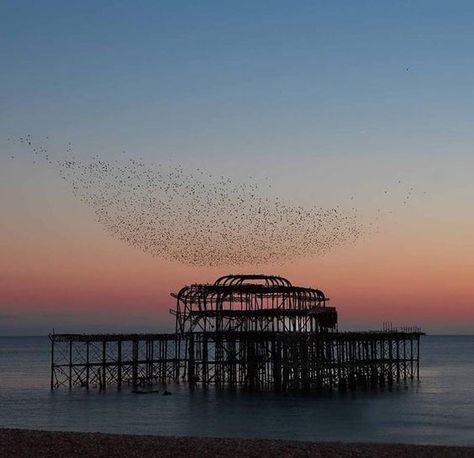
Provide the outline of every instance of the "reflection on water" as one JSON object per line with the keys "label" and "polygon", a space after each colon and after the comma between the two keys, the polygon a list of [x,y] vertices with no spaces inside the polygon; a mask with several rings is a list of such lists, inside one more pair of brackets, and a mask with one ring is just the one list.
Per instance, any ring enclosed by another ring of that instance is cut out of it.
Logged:
{"label": "reflection on water", "polygon": [[144,434],[243,437],[265,437],[309,440],[374,441],[474,445],[474,393],[472,389],[474,378],[474,336],[428,336],[423,339],[421,381],[382,392],[363,392],[315,396],[258,394],[199,389],[191,391],[184,385],[167,385],[173,396],[164,396],[160,393],[141,395],[134,394],[128,389],[103,393],[81,390],[72,391],[62,390],[53,392],[49,391],[49,348],[47,338],[0,338],[0,426],[65,430]]}

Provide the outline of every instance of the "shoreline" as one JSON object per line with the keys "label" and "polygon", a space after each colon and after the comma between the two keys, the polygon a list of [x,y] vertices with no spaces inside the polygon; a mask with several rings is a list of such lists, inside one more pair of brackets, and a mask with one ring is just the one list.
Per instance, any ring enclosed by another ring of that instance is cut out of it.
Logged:
{"label": "shoreline", "polygon": [[275,456],[290,457],[310,456],[315,457],[367,458],[376,457],[424,457],[428,458],[441,457],[474,457],[474,447],[375,443],[311,442],[265,439],[206,438],[94,433],[49,431],[39,430],[0,428],[0,449],[4,457],[82,457],[86,456],[105,457],[150,457],[154,456],[165,457],[255,457],[271,457]]}

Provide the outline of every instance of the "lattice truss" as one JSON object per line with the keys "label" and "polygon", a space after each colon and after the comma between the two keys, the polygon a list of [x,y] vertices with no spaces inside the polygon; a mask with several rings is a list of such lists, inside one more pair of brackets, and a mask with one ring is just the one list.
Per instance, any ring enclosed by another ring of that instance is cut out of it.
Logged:
{"label": "lattice truss", "polygon": [[139,335],[62,335],[52,337],[52,376],[51,385],[53,389],[63,386],[75,386],[104,388],[108,385],[137,384],[143,384],[155,381],[163,381],[176,378],[179,370],[179,362],[184,358],[179,355],[180,347],[180,340],[173,335],[152,335],[148,337]]}
{"label": "lattice truss", "polygon": [[184,378],[207,385],[212,384],[219,386],[244,386],[251,389],[264,390],[290,390],[313,389],[391,384],[418,376],[418,348],[419,342],[413,335],[365,333],[313,334],[295,333],[291,334],[255,333],[240,334],[236,333],[195,333],[187,340],[187,373],[183,374]]}

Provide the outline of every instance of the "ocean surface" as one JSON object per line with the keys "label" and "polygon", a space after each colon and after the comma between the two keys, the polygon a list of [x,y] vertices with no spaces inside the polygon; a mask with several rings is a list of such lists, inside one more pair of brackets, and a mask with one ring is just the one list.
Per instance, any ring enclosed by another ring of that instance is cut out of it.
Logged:
{"label": "ocean surface", "polygon": [[168,385],[172,397],[159,394],[135,395],[128,390],[118,391],[111,389],[105,393],[78,389],[70,392],[66,389],[51,392],[49,388],[50,365],[49,344],[47,337],[0,337],[0,427],[12,427],[54,430],[87,431],[138,434],[260,438],[275,438],[303,440],[393,442],[428,444],[474,445],[474,336],[427,336],[422,338],[421,355],[421,381],[411,383],[407,386],[379,392],[363,392],[314,396],[236,393],[217,391],[213,389],[191,391],[183,385]]}

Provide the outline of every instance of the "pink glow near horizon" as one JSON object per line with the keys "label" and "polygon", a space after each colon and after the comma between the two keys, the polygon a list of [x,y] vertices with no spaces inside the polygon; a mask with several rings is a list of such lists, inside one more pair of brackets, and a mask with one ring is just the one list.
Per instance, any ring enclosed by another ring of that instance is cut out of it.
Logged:
{"label": "pink glow near horizon", "polygon": [[387,220],[378,233],[369,234],[353,246],[338,247],[324,256],[300,258],[293,262],[273,265],[230,267],[202,267],[170,262],[143,253],[109,236],[97,222],[93,212],[72,197],[69,189],[60,183],[55,175],[41,169],[31,169],[38,177],[36,182],[18,184],[30,166],[8,164],[10,173],[3,182],[2,193],[10,197],[2,201],[2,213],[10,216],[2,222],[0,297],[1,332],[45,332],[53,326],[79,331],[90,326],[105,330],[111,327],[115,330],[134,325],[137,330],[173,326],[167,310],[175,304],[169,293],[177,291],[185,284],[197,282],[211,282],[223,274],[255,271],[286,276],[293,284],[321,288],[332,300],[332,304],[338,307],[341,326],[348,328],[380,327],[383,320],[391,321],[396,325],[419,325],[436,332],[472,332],[474,320],[472,279],[474,275],[474,250],[470,242],[469,221],[465,218],[453,226],[450,221],[461,210],[447,201],[443,211],[446,219],[439,221],[440,210],[425,202],[421,214],[416,206]]}

